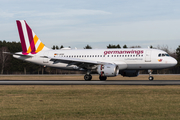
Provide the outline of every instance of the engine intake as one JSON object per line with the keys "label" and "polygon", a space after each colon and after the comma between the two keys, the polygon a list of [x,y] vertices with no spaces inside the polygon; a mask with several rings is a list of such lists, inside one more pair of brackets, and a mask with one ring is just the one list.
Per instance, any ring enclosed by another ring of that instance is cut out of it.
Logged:
{"label": "engine intake", "polygon": [[104,65],[99,65],[97,69],[98,74],[102,76],[111,77],[117,76],[119,72],[119,68],[118,65],[112,64],[106,64]]}

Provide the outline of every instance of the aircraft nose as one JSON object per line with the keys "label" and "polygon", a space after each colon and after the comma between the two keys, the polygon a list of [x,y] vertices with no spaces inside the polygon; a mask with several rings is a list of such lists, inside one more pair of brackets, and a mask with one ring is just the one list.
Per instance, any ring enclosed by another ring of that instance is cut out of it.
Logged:
{"label": "aircraft nose", "polygon": [[177,60],[174,58],[172,58],[171,62],[173,65],[174,67],[177,63]]}

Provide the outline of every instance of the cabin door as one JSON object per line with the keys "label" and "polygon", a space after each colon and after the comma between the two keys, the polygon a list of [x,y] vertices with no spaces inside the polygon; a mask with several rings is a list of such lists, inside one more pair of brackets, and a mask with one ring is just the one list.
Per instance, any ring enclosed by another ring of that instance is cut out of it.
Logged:
{"label": "cabin door", "polygon": [[151,50],[147,50],[145,56],[145,62],[151,62]]}

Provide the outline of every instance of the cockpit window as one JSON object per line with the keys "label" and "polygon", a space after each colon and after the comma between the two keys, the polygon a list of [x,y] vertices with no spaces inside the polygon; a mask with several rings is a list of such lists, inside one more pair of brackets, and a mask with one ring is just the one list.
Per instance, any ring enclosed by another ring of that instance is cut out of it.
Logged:
{"label": "cockpit window", "polygon": [[162,57],[169,56],[169,54],[165,53],[160,53],[159,55],[158,53],[158,57]]}

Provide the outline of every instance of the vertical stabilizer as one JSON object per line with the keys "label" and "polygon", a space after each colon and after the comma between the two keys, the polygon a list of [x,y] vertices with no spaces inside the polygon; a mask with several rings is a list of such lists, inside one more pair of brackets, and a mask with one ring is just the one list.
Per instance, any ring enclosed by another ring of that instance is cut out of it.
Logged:
{"label": "vertical stabilizer", "polygon": [[19,35],[21,43],[23,54],[26,55],[30,53],[33,54],[35,54],[46,48],[45,45],[44,45],[33,31],[26,22],[25,20],[18,20],[16,21],[19,33]]}

